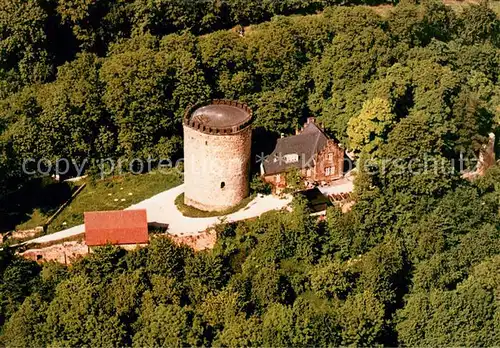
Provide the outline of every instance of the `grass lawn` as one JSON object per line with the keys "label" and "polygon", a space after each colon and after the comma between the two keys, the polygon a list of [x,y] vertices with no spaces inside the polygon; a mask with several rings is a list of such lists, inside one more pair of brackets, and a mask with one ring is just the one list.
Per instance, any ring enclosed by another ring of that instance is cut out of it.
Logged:
{"label": "grass lawn", "polygon": [[[48,227],[48,232],[54,232],[83,223],[83,211],[112,210],[122,209],[139,202],[163,191],[178,185],[182,182],[180,175],[173,171],[161,173],[156,170],[148,174],[137,175],[129,174],[109,178],[92,183],[88,182],[86,187],[79,194],[58,216]],[[72,193],[86,181],[58,183],[47,177],[32,180],[20,190],[10,195],[0,202],[0,231],[31,229],[43,225],[56,210],[71,197]]]}
{"label": "grass lawn", "polygon": [[242,200],[239,204],[232,207],[226,210],[218,212],[213,211],[211,212],[200,210],[191,206],[184,204],[184,192],[175,198],[175,203],[177,207],[182,214],[187,217],[196,217],[200,218],[207,217],[224,216],[235,212],[243,208],[248,204],[255,198],[255,194],[248,197]]}
{"label": "grass lawn", "polygon": [[40,226],[43,226],[53,211],[51,210],[44,214],[40,208],[34,208],[33,213],[29,214],[29,219],[26,221],[17,225],[16,225],[15,229],[18,230],[24,230],[33,229]]}
{"label": "grass lawn", "polygon": [[154,195],[178,185],[182,182],[181,177],[175,172],[161,173],[157,171],[150,172],[152,173],[138,175],[128,174],[122,176],[118,176],[88,184],[83,190],[55,219],[48,228],[48,232],[54,232],[74,226],[83,223],[83,212],[88,211],[117,210],[126,208],[131,205],[151,197]]}

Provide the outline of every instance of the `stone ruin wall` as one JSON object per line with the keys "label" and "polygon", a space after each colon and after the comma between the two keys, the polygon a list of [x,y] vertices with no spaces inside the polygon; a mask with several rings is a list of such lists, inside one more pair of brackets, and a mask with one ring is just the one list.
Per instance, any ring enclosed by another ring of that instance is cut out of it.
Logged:
{"label": "stone ruin wall", "polygon": [[479,154],[479,158],[477,168],[477,175],[483,176],[487,170],[491,167],[496,164],[495,151],[495,146],[496,138],[494,133],[490,133],[488,139],[488,143],[484,144]]}
{"label": "stone ruin wall", "polygon": [[[54,261],[62,264],[69,265],[92,252],[92,248],[89,248],[84,241],[69,241],[47,246],[42,246],[21,252],[18,255],[27,259],[40,263]],[[171,239],[178,245],[186,245],[195,251],[199,251],[207,249],[212,249],[216,243],[217,237],[215,230],[211,229],[192,236],[180,236],[172,235],[167,233],[163,235]],[[140,247],[146,247],[148,244],[134,245],[119,245],[119,247],[128,250],[134,250]]]}
{"label": "stone ruin wall", "polygon": [[217,238],[217,234],[214,228],[208,230],[196,235],[186,236],[180,236],[172,235],[167,233],[167,236],[173,240],[177,245],[185,245],[191,248],[195,251],[200,251],[208,249],[212,249],[215,245]]}
{"label": "stone ruin wall", "polygon": [[28,259],[39,262],[55,261],[64,264],[70,264],[79,258],[86,256],[88,254],[89,250],[84,241],[69,241],[45,247],[41,247],[36,249],[30,249],[18,254],[21,256]]}

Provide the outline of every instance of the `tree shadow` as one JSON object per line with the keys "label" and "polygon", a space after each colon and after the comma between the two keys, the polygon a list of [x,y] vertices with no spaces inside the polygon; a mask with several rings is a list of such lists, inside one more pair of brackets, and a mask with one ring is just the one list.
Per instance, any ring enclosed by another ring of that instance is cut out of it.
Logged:
{"label": "tree shadow", "polygon": [[18,225],[31,219],[31,215],[37,209],[44,215],[48,217],[56,211],[62,204],[68,200],[76,189],[74,184],[66,182],[56,182],[50,177],[32,179],[28,182],[20,189],[1,198],[0,199],[0,232],[4,232],[12,230]]}
{"label": "tree shadow", "polygon": [[260,166],[264,157],[272,153],[276,145],[277,140],[279,137],[278,133],[269,131],[261,127],[253,128],[252,140],[251,163],[251,174],[260,173]]}

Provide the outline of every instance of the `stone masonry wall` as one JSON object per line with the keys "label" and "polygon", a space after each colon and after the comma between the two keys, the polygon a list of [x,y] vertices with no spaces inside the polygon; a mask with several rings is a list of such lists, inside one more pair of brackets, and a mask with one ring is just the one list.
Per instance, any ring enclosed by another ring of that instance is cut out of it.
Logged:
{"label": "stone masonry wall", "polygon": [[221,211],[236,205],[249,195],[249,177],[251,146],[251,127],[248,127],[237,133],[229,135],[216,135],[202,133],[184,125],[184,162],[185,203],[199,209],[207,211]]}
{"label": "stone masonry wall", "polygon": [[53,261],[58,262],[62,264],[69,264],[75,260],[88,254],[89,251],[87,245],[82,241],[69,241],[54,245],[37,249],[31,249],[27,250],[20,254],[23,257],[35,261],[40,262]]}
{"label": "stone masonry wall", "polygon": [[[329,140],[327,145],[321,152],[317,154],[316,159],[316,166],[315,164],[313,179],[319,182],[328,182],[342,177],[344,169],[344,150],[331,140]],[[327,176],[325,172],[327,167],[332,168],[332,172]],[[329,160],[329,154],[333,157]]]}

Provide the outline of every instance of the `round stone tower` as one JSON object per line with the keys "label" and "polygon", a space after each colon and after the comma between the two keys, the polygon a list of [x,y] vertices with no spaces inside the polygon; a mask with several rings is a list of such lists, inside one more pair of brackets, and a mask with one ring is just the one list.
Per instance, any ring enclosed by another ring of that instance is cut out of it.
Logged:
{"label": "round stone tower", "polygon": [[240,203],[249,193],[249,177],[251,146],[251,133],[252,111],[244,104],[235,101],[221,100],[213,100],[210,102],[188,108],[185,114],[183,122],[184,138],[184,180],[185,186],[184,203],[204,211],[222,211]]}

